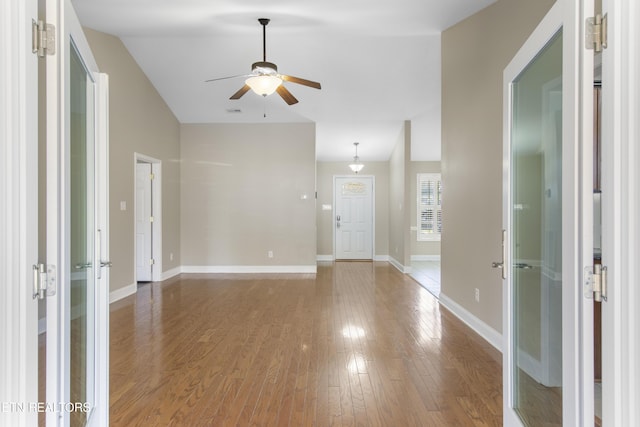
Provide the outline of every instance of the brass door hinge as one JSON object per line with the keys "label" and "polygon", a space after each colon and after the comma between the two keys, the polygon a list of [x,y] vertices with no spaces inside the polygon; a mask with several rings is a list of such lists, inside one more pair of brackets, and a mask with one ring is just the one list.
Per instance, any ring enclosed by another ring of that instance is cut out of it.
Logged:
{"label": "brass door hinge", "polygon": [[585,289],[585,296],[588,298],[593,298],[594,301],[599,302],[606,301],[608,300],[607,277],[607,267],[596,263],[593,267],[585,267],[585,281],[584,285]]}
{"label": "brass door hinge", "polygon": [[45,23],[46,22],[32,20],[32,53],[36,53],[39,58],[43,58],[47,55],[54,55],[56,51],[56,36],[55,32],[56,30],[54,25]]}
{"label": "brass door hinge", "polygon": [[587,18],[585,32],[585,45],[587,49],[593,49],[596,53],[601,51],[607,47],[608,40],[607,39],[607,23],[608,21],[606,13],[604,16],[598,14],[594,17]]}

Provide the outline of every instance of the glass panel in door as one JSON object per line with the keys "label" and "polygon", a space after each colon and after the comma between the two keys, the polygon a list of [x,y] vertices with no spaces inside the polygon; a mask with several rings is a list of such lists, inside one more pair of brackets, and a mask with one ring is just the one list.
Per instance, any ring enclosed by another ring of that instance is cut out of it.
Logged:
{"label": "glass panel in door", "polygon": [[513,408],[526,426],[562,426],[562,199],[562,32],[559,31],[512,83],[511,199],[513,204],[511,215],[511,303],[513,308],[511,320],[512,341],[512,373],[513,383],[511,393]]}
{"label": "glass panel in door", "polygon": [[[70,364],[68,374],[70,403],[93,406],[94,394],[95,359],[94,355],[95,341],[95,295],[94,232],[95,228],[94,173],[95,164],[94,159],[95,135],[93,126],[94,120],[94,84],[73,43],[70,45],[70,126],[69,130],[70,148],[70,284],[69,292],[70,304],[70,337],[69,344]],[[70,426],[85,426],[90,413],[83,410],[72,410],[70,414]]]}

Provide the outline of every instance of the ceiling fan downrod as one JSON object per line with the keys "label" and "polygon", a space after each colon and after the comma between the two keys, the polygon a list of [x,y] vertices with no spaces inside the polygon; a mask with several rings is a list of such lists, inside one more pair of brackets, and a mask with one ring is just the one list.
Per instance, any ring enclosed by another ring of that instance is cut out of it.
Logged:
{"label": "ceiling fan downrod", "polygon": [[263,26],[263,61],[266,62],[266,27],[270,21],[270,19],[266,18],[260,18],[258,19],[259,23]]}

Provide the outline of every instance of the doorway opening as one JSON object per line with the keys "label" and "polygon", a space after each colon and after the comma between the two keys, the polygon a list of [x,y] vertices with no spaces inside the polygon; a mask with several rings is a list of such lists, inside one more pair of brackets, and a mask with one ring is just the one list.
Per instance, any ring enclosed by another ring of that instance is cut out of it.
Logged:
{"label": "doorway opening", "polygon": [[162,244],[161,189],[161,161],[157,159],[135,152],[134,157],[135,176],[134,197],[134,216],[135,220],[134,235],[134,251],[135,279],[136,283],[162,280]]}

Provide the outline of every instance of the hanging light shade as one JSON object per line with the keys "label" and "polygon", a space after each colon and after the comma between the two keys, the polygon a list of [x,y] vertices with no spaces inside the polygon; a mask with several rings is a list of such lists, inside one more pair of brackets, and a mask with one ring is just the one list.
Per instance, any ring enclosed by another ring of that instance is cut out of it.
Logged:
{"label": "hanging light shade", "polygon": [[358,142],[354,142],[355,150],[355,154],[353,163],[349,164],[350,169],[356,174],[362,170],[364,166],[359,160],[358,153],[357,149],[359,144]]}
{"label": "hanging light shade", "polygon": [[267,96],[275,92],[278,87],[282,84],[282,80],[278,77],[273,75],[259,75],[248,78],[245,82],[257,95]]}

